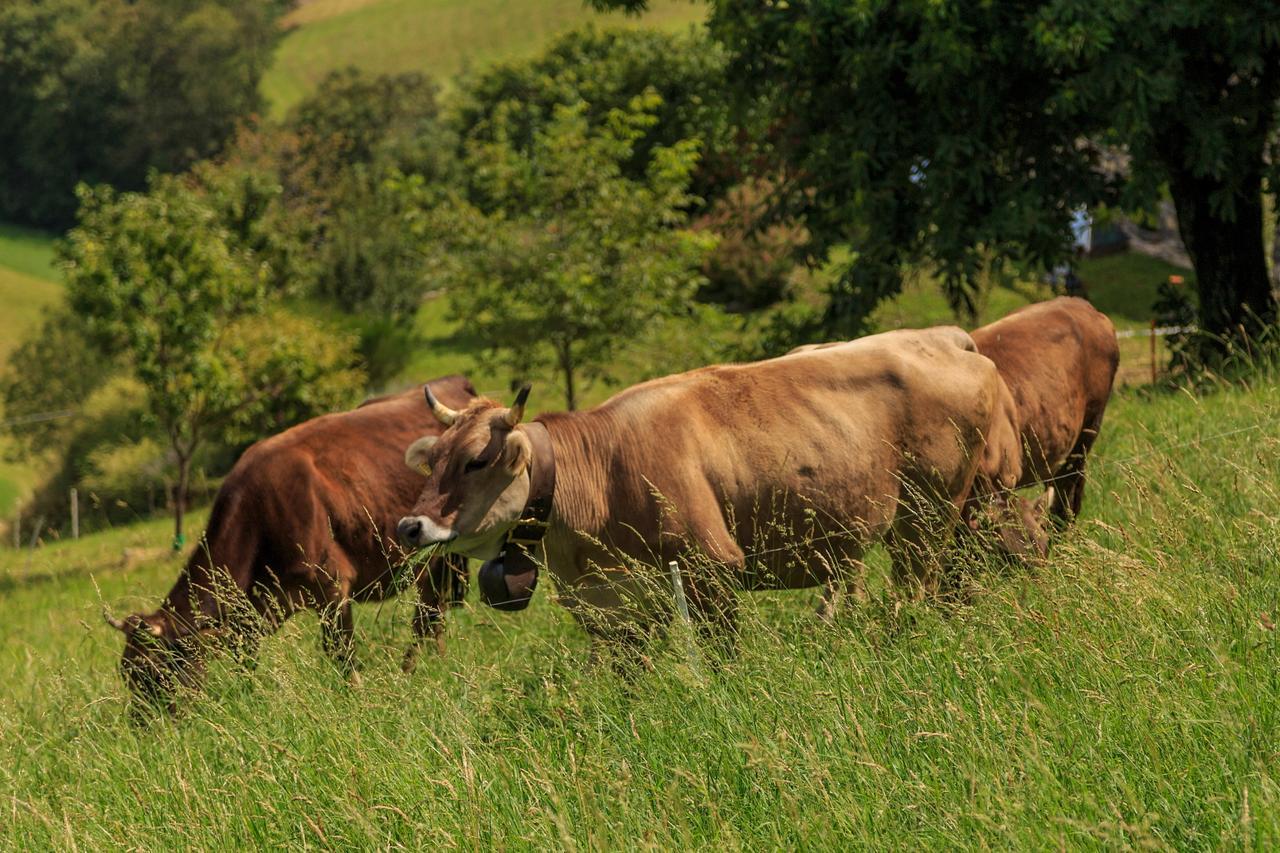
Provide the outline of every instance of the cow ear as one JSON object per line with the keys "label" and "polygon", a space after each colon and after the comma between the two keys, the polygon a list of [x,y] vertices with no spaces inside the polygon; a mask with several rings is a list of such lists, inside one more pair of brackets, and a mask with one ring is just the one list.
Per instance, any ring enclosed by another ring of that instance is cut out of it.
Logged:
{"label": "cow ear", "polygon": [[512,475],[518,475],[526,469],[531,464],[532,450],[528,437],[521,430],[512,430],[505,440],[503,455],[503,463]]}
{"label": "cow ear", "polygon": [[438,440],[438,436],[430,435],[418,439],[409,446],[405,453],[405,463],[412,469],[417,470],[426,475],[431,472],[427,464],[427,454],[430,449]]}

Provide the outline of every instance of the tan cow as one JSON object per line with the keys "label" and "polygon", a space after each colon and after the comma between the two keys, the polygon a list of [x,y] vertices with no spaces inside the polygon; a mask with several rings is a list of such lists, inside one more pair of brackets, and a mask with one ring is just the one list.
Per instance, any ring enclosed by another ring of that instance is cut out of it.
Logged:
{"label": "tan cow", "polygon": [[1049,512],[1061,526],[1070,523],[1080,512],[1084,489],[1086,459],[1100,429],[1118,365],[1119,353],[1115,330],[1109,318],[1086,301],[1076,297],[1061,297],[1021,308],[1002,319],[971,332],[979,351],[995,364],[1010,393],[1023,453],[1016,488],[1046,484],[1052,489]]}
{"label": "tan cow", "polygon": [[637,385],[590,411],[545,415],[523,425],[523,399],[510,409],[483,398],[456,412],[432,400],[437,416],[449,426],[439,438],[414,444],[407,461],[430,472],[418,504],[397,526],[402,542],[416,547],[442,543],[448,551],[494,559],[530,500],[531,481],[545,479],[545,467],[554,464],[554,495],[542,556],[559,583],[560,598],[592,633],[610,633],[621,624],[646,624],[670,608],[670,587],[645,583],[634,569],[681,559],[695,611],[733,624],[734,596],[716,594],[717,588],[798,588],[828,583],[859,562],[867,546],[885,536],[895,555],[895,580],[918,596],[937,589],[936,537],[947,537],[970,490],[1001,387],[995,367],[958,327],[885,334],[758,363],[710,367]]}

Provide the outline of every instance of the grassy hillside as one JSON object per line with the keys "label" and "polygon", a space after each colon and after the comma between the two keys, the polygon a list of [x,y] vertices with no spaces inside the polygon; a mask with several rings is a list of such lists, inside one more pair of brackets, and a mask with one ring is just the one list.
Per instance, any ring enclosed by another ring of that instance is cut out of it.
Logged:
{"label": "grassy hillside", "polygon": [[655,0],[650,12],[639,18],[595,13],[585,8],[583,0],[312,0],[301,5],[284,22],[291,30],[280,46],[273,67],[263,80],[263,91],[276,115],[284,112],[318,84],[327,72],[352,65],[371,72],[425,71],[442,81],[466,67],[476,67],[497,60],[533,53],[554,36],[590,22],[608,26],[683,27],[703,19],[705,8],[687,0]]}
{"label": "grassy hillside", "polygon": [[1276,508],[1280,503],[1280,385],[1274,379],[1205,396],[1124,394],[1114,401],[1094,456],[1084,519],[1039,571],[988,572],[968,607],[894,606],[883,596],[829,628],[814,622],[815,592],[749,596],[740,654],[717,672],[696,676],[671,649],[655,648],[654,670],[629,683],[586,663],[586,641],[543,587],[528,613],[508,616],[469,603],[450,625],[450,653],[405,678],[396,665],[408,634],[409,602],[357,609],[366,686],[349,690],[320,657],[313,617],[299,618],[266,644],[260,666],[247,677],[216,667],[209,692],[182,721],[139,730],[126,723],[115,663],[122,641],[99,621],[102,601],[119,611],[153,605],[177,573],[173,558],[122,570],[122,549],[166,543],[166,525],[159,522],[0,559],[7,628],[0,643],[0,802],[8,803],[0,843],[5,848],[136,846],[141,848],[274,846],[731,847],[1076,847],[1273,848],[1280,843],[1280,579]]}
{"label": "grassy hillside", "polygon": [[[53,238],[47,233],[0,223],[0,312],[0,371],[9,354],[39,322],[46,308],[56,303],[61,297],[61,289],[54,266]],[[38,472],[32,465],[0,459],[0,518],[6,518],[18,501],[34,484]],[[5,439],[0,437],[0,457],[5,450]],[[0,407],[0,418],[5,417]]]}

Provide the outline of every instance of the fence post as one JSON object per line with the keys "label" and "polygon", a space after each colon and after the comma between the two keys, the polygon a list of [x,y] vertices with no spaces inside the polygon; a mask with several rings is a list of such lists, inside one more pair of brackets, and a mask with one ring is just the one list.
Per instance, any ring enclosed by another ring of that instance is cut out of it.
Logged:
{"label": "fence post", "polygon": [[1152,382],[1154,386],[1158,380],[1158,372],[1156,352],[1157,352],[1156,340],[1157,322],[1154,316],[1151,320],[1150,351]]}
{"label": "fence post", "polygon": [[79,520],[78,491],[76,487],[70,488],[70,503],[71,517],[72,539],[79,539]]}
{"label": "fence post", "polygon": [[21,546],[21,513],[15,513],[13,524],[13,528],[14,546],[15,550],[20,550]]}
{"label": "fence post", "polygon": [[673,560],[669,562],[668,566],[671,578],[676,609],[681,619],[681,633],[685,633],[686,653],[691,672],[697,677],[701,677],[697,651],[694,645],[693,630],[693,625],[689,612],[680,568],[678,562]]}

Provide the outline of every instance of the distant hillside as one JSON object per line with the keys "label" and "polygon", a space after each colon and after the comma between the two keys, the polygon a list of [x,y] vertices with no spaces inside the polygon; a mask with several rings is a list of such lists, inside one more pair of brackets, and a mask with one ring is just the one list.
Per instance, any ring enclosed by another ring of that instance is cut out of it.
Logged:
{"label": "distant hillside", "polygon": [[588,23],[603,27],[652,27],[679,30],[705,18],[705,6],[686,0],[654,0],[651,11],[639,18],[597,13],[585,8],[584,0],[305,0],[284,22],[292,28],[278,49],[275,65],[263,79],[263,90],[274,114],[281,114],[311,90],[330,71],[352,65],[371,72],[425,71],[442,80],[469,66],[473,67],[503,59],[532,53],[556,35]]}
{"label": "distant hillside", "polygon": [[[53,237],[45,233],[8,225],[0,225],[0,316],[0,370],[4,370],[8,355],[39,321],[45,308],[53,304],[61,297],[62,289],[53,266]],[[27,493],[36,480],[38,466],[4,461],[5,439],[0,436],[0,517],[7,518],[19,498]],[[5,416],[0,408],[0,420]]]}

